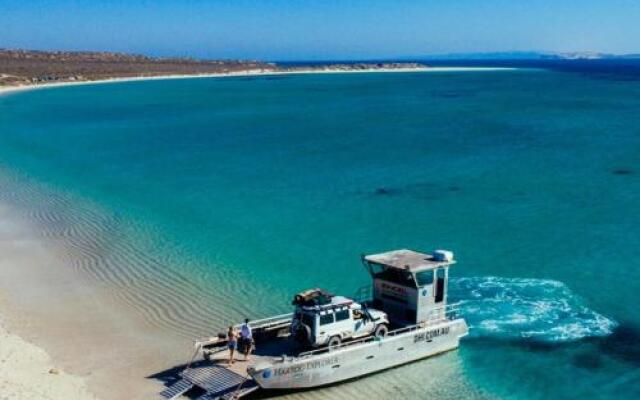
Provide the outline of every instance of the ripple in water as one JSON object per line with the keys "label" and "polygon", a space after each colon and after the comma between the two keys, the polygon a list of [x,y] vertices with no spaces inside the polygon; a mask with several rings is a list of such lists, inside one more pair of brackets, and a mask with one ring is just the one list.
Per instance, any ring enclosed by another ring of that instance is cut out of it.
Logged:
{"label": "ripple in water", "polygon": [[584,338],[610,335],[616,326],[616,322],[588,308],[564,283],[552,280],[491,277],[468,277],[466,278],[451,278],[450,283],[450,301],[461,304],[461,312],[469,325],[471,337],[486,337],[512,339],[528,339],[546,342],[562,342],[579,340]]}

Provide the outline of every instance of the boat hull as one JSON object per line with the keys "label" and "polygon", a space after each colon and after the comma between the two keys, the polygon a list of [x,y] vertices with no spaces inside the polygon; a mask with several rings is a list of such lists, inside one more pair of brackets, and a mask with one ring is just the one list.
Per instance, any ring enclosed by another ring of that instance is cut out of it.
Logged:
{"label": "boat hull", "polygon": [[262,389],[302,389],[328,385],[370,374],[421,359],[457,348],[461,337],[469,333],[464,319],[456,319],[434,324],[407,332],[355,345],[304,357],[286,358],[279,362],[255,366],[248,371]]}

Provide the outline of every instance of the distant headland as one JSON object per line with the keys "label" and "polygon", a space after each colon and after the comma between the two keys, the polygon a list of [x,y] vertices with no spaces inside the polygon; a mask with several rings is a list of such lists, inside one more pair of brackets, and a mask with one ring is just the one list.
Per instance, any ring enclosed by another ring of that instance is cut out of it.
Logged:
{"label": "distant headland", "polygon": [[560,52],[526,51],[512,51],[510,52],[483,52],[449,53],[415,57],[417,59],[436,60],[591,60],[614,59],[640,59],[640,53],[636,54],[615,54],[590,51]]}

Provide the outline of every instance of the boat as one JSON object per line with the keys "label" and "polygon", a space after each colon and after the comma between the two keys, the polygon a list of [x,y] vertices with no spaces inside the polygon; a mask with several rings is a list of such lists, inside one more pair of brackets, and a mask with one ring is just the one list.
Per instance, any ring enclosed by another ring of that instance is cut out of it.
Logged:
{"label": "boat", "polygon": [[443,249],[427,253],[402,249],[362,256],[362,263],[371,277],[372,284],[362,288],[352,297],[337,296],[320,288],[310,289],[295,295],[292,303],[294,310],[290,313],[249,322],[255,343],[255,349],[249,361],[228,362],[227,337],[223,334],[195,341],[193,356],[177,380],[161,393],[163,399],[175,399],[195,387],[201,388],[201,400],[236,399],[258,390],[287,390],[306,389],[336,384],[419,360],[458,348],[461,338],[468,334],[468,327],[456,304],[447,304],[449,269],[455,262],[452,252]]}

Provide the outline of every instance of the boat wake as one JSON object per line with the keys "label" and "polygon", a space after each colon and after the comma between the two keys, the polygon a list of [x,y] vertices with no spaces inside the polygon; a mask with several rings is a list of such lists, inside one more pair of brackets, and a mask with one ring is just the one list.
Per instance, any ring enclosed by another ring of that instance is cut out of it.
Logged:
{"label": "boat wake", "polygon": [[589,337],[609,336],[617,326],[616,322],[586,307],[582,302],[564,283],[552,280],[491,277],[468,277],[466,278],[451,278],[450,283],[450,303],[460,303],[460,309],[470,328],[470,336],[515,339],[530,339],[548,343],[574,341]]}

